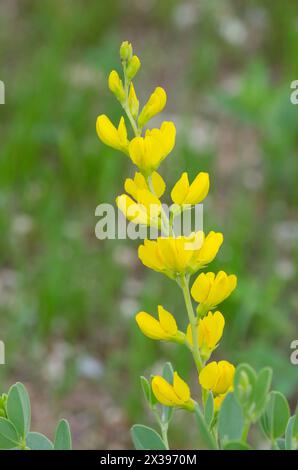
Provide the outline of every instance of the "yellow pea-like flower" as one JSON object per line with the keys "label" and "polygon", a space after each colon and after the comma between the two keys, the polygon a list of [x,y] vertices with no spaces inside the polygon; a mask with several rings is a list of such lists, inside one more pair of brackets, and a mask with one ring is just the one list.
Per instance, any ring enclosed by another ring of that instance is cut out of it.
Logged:
{"label": "yellow pea-like flower", "polygon": [[174,372],[173,385],[166,381],[163,377],[159,376],[154,376],[151,383],[152,390],[157,400],[162,404],[166,406],[174,407],[175,406],[184,408],[190,411],[194,411],[195,404],[194,400],[191,398],[189,386],[179,376],[177,372]]}
{"label": "yellow pea-like flower", "polygon": [[199,382],[203,388],[207,390],[211,390],[215,395],[223,395],[232,390],[233,388],[233,382],[235,371],[234,365],[225,360],[217,362],[213,361],[206,365],[201,371],[199,375]]}
{"label": "yellow pea-like flower", "polygon": [[182,274],[191,274],[203,267],[214,259],[223,241],[223,235],[220,233],[211,232],[206,236],[201,232],[196,232],[186,237],[182,236],[178,237],[159,237],[155,240],[145,240],[143,245],[139,245],[138,255],[143,264],[151,269],[163,273],[172,278],[175,278]]}
{"label": "yellow pea-like flower", "polygon": [[[210,356],[212,351],[216,348],[223,334],[225,322],[223,315],[218,310],[214,313],[210,312],[203,318],[199,319],[197,330],[198,338],[198,342],[200,349],[201,356],[204,360],[208,360]],[[191,325],[188,325],[186,337],[191,347],[193,343]]]}
{"label": "yellow pea-like flower", "polygon": [[119,195],[116,199],[116,203],[118,207],[128,220],[136,224],[152,226],[153,227],[159,228],[160,224],[160,220],[161,206],[160,200],[147,189],[142,189],[137,191],[137,201],[134,201],[131,197],[126,194]]}
{"label": "yellow pea-like flower", "polygon": [[144,137],[136,137],[132,139],[129,145],[129,155],[134,164],[139,167],[141,171],[147,175],[149,175],[158,168],[160,164],[172,150],[175,144],[176,128],[172,122],[163,122],[160,129],[147,130]]}
{"label": "yellow pea-like flower", "polygon": [[165,182],[161,176],[156,171],[151,174],[151,186],[150,189],[145,178],[140,172],[136,172],[133,179],[127,178],[125,182],[125,191],[129,194],[136,200],[138,199],[138,192],[145,189],[151,191],[158,199],[163,195],[166,188]]}
{"label": "yellow pea-like flower", "polygon": [[151,184],[150,189],[143,174],[136,172],[133,179],[127,178],[124,186],[125,190],[128,194],[123,194],[116,198],[116,204],[128,220],[132,221],[136,224],[147,225],[158,228],[160,225],[161,203],[159,199],[165,190],[165,184],[163,178],[156,172],[153,173],[151,177]]}
{"label": "yellow pea-like flower", "polygon": [[137,97],[133,83],[130,84],[128,99],[128,102],[129,108],[131,112],[133,117],[136,119],[137,116],[139,111],[139,101]]}
{"label": "yellow pea-like flower", "polygon": [[96,124],[96,128],[98,136],[103,143],[117,150],[119,150],[128,155],[128,148],[129,142],[127,138],[127,130],[125,124],[124,118],[122,116],[117,129],[106,115],[100,115],[97,119]]}
{"label": "yellow pea-like flower", "polygon": [[111,92],[115,95],[118,100],[122,103],[125,101],[125,93],[122,81],[120,78],[118,73],[114,70],[110,72],[108,80],[108,85]]}
{"label": "yellow pea-like flower", "polygon": [[228,275],[223,271],[219,271],[216,275],[212,272],[205,273],[201,273],[197,278],[193,284],[191,291],[192,296],[196,301],[200,303],[199,309],[204,311],[215,308],[215,307],[229,296],[236,287],[237,283],[237,277],[234,275]]}
{"label": "yellow pea-like flower", "polygon": [[176,321],[173,315],[162,307],[160,304],[158,307],[158,320],[151,315],[146,312],[139,312],[136,316],[136,321],[139,327],[143,334],[151,339],[158,340],[165,340],[178,342],[183,343],[185,335],[181,332],[178,329]]}
{"label": "yellow pea-like flower", "polygon": [[185,204],[189,204],[193,205],[198,204],[207,196],[209,189],[210,184],[209,179],[209,174],[204,172],[199,173],[191,184],[189,184],[188,173],[184,172],[173,188],[171,194],[172,201],[176,204],[181,205]]}
{"label": "yellow pea-like flower", "polygon": [[167,96],[165,90],[161,87],[157,87],[151,95],[141,111],[138,121],[138,125],[142,128],[149,120],[164,109],[167,100]]}

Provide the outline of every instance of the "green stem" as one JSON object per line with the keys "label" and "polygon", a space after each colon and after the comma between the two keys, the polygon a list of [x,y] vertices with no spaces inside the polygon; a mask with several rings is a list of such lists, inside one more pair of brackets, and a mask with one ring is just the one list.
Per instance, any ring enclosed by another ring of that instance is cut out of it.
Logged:
{"label": "green stem", "polygon": [[244,424],[244,425],[241,438],[242,440],[242,441],[246,442],[248,434],[250,428],[250,424],[251,424],[249,420],[246,420]]}
{"label": "green stem", "polygon": [[127,63],[123,62],[123,68],[124,80],[125,100],[122,106],[129,120],[132,127],[134,133],[136,137],[140,136],[142,131],[138,126],[135,120],[130,111],[128,102],[129,90],[129,81],[127,80],[126,69],[126,64]]}
{"label": "green stem", "polygon": [[197,319],[194,313],[189,288],[189,283],[185,275],[181,275],[180,280],[180,285],[182,289],[186,307],[189,320],[191,328],[193,346],[192,351],[194,359],[197,369],[198,373],[200,372],[203,366],[203,362],[200,354],[198,341],[197,326]]}
{"label": "green stem", "polygon": [[162,439],[165,445],[167,450],[169,450],[168,435],[167,436],[168,430],[168,423],[161,423],[161,431]]}
{"label": "green stem", "polygon": [[167,437],[168,430],[168,426],[169,426],[168,422],[163,422],[159,415],[157,410],[153,408],[153,412],[160,427],[162,439],[165,445],[167,450],[169,450],[168,435]]}

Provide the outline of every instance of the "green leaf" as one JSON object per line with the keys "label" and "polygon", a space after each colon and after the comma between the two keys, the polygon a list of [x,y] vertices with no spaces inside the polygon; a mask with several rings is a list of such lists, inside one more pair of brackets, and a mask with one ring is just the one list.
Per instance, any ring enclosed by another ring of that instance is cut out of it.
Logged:
{"label": "green leaf", "polygon": [[295,417],[293,426],[293,430],[292,434],[294,439],[298,440],[298,406],[297,404],[295,415],[294,415]]}
{"label": "green leaf", "polygon": [[286,428],[285,437],[285,449],[288,450],[294,450],[296,447],[293,441],[293,430],[295,418],[295,416],[292,416],[289,420]]}
{"label": "green leaf", "polygon": [[240,441],[229,441],[228,443],[227,441],[223,447],[223,450],[252,450],[252,449],[247,443]]}
{"label": "green leaf", "polygon": [[199,407],[200,406],[196,404],[195,409],[195,413],[199,431],[200,436],[202,441],[208,449],[217,449],[217,445],[215,440],[210,431],[203,415]]}
{"label": "green leaf", "polygon": [[131,429],[131,434],[133,443],[137,451],[138,450],[168,450],[164,443],[160,435],[153,429],[149,427],[142,425],[134,425]]}
{"label": "green leaf", "polygon": [[241,408],[235,398],[233,393],[229,393],[225,398],[220,408],[218,419],[218,431],[222,444],[226,442],[232,441],[236,441],[241,439],[244,423],[243,412]]}
{"label": "green leaf", "polygon": [[[173,384],[173,380],[174,372],[172,365],[169,361],[164,365],[162,375],[163,377],[168,383]],[[161,418],[164,423],[168,423],[171,419],[175,408],[162,405],[161,408],[162,409]]]}
{"label": "green leaf", "polygon": [[280,438],[278,439],[277,439],[276,443],[278,450],[285,450],[285,440],[286,439]]}
{"label": "green leaf", "polygon": [[8,393],[7,404],[7,415],[9,419],[14,425],[17,431],[20,438],[25,438],[30,429],[31,413],[30,400],[27,392],[23,384],[18,382],[10,388]]}
{"label": "green leaf", "polygon": [[262,369],[258,375],[254,388],[254,394],[253,398],[255,405],[255,409],[253,413],[254,421],[256,421],[263,413],[267,403],[269,396],[269,391],[271,386],[272,376],[272,369],[267,367]]}
{"label": "green leaf", "polygon": [[17,431],[15,427],[8,419],[0,417],[0,449],[12,449],[18,446],[19,444],[19,439]]}
{"label": "green leaf", "polygon": [[32,450],[53,450],[53,445],[52,443],[47,437],[40,433],[36,432],[29,432],[26,438],[26,446]]}
{"label": "green leaf", "polygon": [[140,377],[141,383],[141,384],[145,399],[151,408],[152,407],[157,403],[157,401],[152,391],[150,382],[143,376]]}
{"label": "green leaf", "polygon": [[54,449],[57,450],[71,450],[72,448],[72,441],[70,427],[68,421],[64,419],[61,419],[58,424],[56,430],[55,434]]}
{"label": "green leaf", "polygon": [[289,405],[286,399],[282,393],[276,391],[270,392],[269,400],[266,407],[265,411],[261,418],[261,425],[263,430],[267,436],[271,441],[276,439],[284,434],[290,415]]}
{"label": "green leaf", "polygon": [[210,427],[214,417],[214,402],[213,395],[211,391],[209,391],[208,394],[205,406],[205,411],[204,409],[205,416],[205,420],[208,426],[209,427]]}

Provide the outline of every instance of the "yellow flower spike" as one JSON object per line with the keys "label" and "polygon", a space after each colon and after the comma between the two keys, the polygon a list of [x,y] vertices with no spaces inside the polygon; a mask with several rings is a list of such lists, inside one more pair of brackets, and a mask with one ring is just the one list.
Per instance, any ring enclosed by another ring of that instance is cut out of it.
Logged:
{"label": "yellow flower spike", "polygon": [[128,61],[128,64],[126,70],[126,75],[128,79],[128,80],[132,80],[140,69],[141,63],[139,59],[136,55],[132,55],[134,56]]}
{"label": "yellow flower spike", "polygon": [[97,117],[96,125],[96,129],[99,139],[105,144],[117,150],[119,150],[128,155],[128,148],[129,142],[127,138],[127,131],[124,119],[125,118],[121,117],[118,128],[115,127],[110,120],[106,115],[101,115]]}
{"label": "yellow flower spike", "polygon": [[205,237],[203,232],[196,232],[187,237],[158,237],[155,241],[145,240],[143,245],[139,245],[138,255],[143,264],[151,269],[163,273],[172,278],[176,278],[182,274],[192,274],[213,260],[217,253],[223,239],[222,234],[211,232]]}
{"label": "yellow flower spike", "polygon": [[[222,336],[224,328],[225,322],[223,315],[218,311],[214,313],[210,312],[203,318],[199,320],[198,325],[198,341],[200,349],[201,355],[204,360],[208,360],[212,352],[217,346]],[[187,340],[192,347],[192,343],[193,344],[191,327],[192,326],[188,325],[186,336]]]}
{"label": "yellow flower spike", "polygon": [[231,294],[236,287],[237,283],[237,277],[234,275],[228,275],[223,271],[219,271],[216,275],[211,272],[205,273],[201,273],[197,278],[193,284],[191,290],[191,294],[194,299],[195,300],[200,303],[199,308],[200,311],[208,310],[214,308]]}
{"label": "yellow flower spike", "polygon": [[213,361],[205,366],[201,371],[199,375],[199,382],[203,388],[207,390],[211,390],[215,395],[221,395],[225,394],[233,389],[233,382],[235,371],[235,366],[227,361],[221,361],[217,362]]}
{"label": "yellow flower spike", "polygon": [[195,403],[190,394],[190,390],[188,386],[179,376],[177,372],[174,372],[173,385],[168,383],[163,377],[159,376],[153,377],[151,384],[153,393],[158,401],[162,404],[166,406],[174,406],[181,407],[193,412],[195,405]]}
{"label": "yellow flower spike", "polygon": [[141,112],[138,120],[138,124],[141,129],[152,117],[153,117],[164,109],[167,100],[167,96],[165,90],[161,87],[157,87],[151,95],[147,102],[144,106]]}
{"label": "yellow flower spike", "polygon": [[164,340],[182,343],[184,342],[185,335],[181,332],[178,329],[176,321],[172,314],[159,305],[158,308],[158,312],[159,320],[156,319],[151,315],[146,312],[139,312],[136,316],[136,321],[139,327],[143,334],[151,339],[156,340]]}
{"label": "yellow flower spike", "polygon": [[176,204],[180,205],[185,204],[189,204],[193,205],[198,204],[207,196],[209,189],[210,184],[209,179],[208,173],[202,172],[199,173],[194,180],[191,185],[189,184],[188,173],[184,172],[173,188],[171,193],[172,201]]}
{"label": "yellow flower spike", "polygon": [[110,72],[108,80],[108,85],[110,90],[116,97],[119,101],[122,104],[125,100],[125,93],[122,81],[120,78],[118,73],[114,70]]}
{"label": "yellow flower spike", "polygon": [[131,140],[129,147],[129,155],[134,164],[139,167],[144,174],[149,175],[158,168],[160,164],[172,150],[175,144],[176,130],[174,124],[171,122],[163,122],[160,129],[147,130],[144,137],[136,137]]}
{"label": "yellow flower spike", "polygon": [[136,95],[133,83],[130,84],[128,99],[128,102],[129,108],[134,119],[136,119],[139,111],[139,101]]}

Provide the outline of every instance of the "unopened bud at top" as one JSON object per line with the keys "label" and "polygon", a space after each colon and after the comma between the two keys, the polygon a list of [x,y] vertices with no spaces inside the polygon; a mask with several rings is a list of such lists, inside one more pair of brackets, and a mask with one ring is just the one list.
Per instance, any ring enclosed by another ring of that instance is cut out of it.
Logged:
{"label": "unopened bud at top", "polygon": [[132,44],[127,41],[123,41],[120,47],[120,57],[122,61],[129,61],[132,57],[133,53]]}

